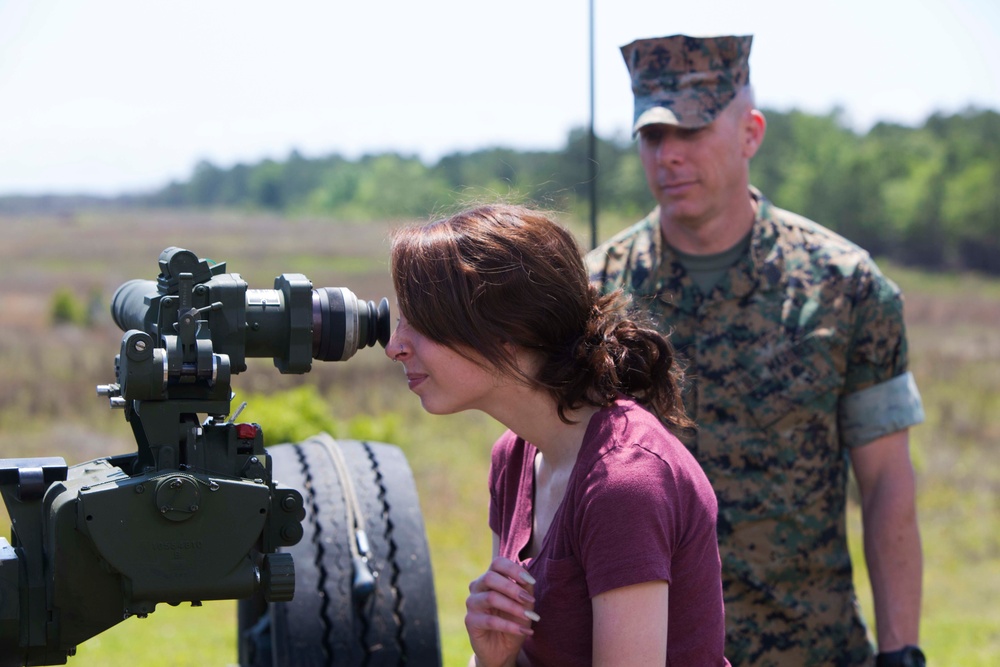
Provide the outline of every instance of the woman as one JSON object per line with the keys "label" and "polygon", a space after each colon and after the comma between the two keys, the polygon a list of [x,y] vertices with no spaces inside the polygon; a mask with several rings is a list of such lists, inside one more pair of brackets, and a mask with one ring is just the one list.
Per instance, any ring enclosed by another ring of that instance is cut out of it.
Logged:
{"label": "woman", "polygon": [[574,237],[540,213],[515,206],[484,206],[432,223],[398,230],[393,239],[390,264],[401,318],[385,352],[403,365],[409,386],[430,414],[448,414],[470,409],[485,411],[509,429],[494,445],[490,477],[490,525],[494,534],[494,558],[487,572],[471,583],[465,620],[474,654],[469,665],[624,665],[727,665],[723,653],[723,613],[714,492],[693,457],[663,424],[682,429],[691,425],[684,413],[670,344],[662,335],[625,317],[619,295],[600,296],[589,284]]}

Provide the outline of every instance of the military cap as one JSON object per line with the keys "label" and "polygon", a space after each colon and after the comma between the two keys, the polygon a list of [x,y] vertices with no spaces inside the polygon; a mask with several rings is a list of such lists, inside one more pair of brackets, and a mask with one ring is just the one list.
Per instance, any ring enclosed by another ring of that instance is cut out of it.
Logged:
{"label": "military cap", "polygon": [[732,100],[740,89],[749,83],[749,57],[753,36],[725,36],[700,38],[683,35],[637,40],[621,48],[631,79],[635,102],[633,134],[645,125],[661,123],[688,128],[698,128],[709,124]]}

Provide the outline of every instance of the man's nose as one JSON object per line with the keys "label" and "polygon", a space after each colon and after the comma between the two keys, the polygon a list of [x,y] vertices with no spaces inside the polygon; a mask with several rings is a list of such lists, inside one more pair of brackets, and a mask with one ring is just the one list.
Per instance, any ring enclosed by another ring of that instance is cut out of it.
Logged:
{"label": "man's nose", "polygon": [[658,163],[663,164],[677,164],[683,161],[682,143],[675,137],[669,133],[665,133],[656,148],[656,158]]}

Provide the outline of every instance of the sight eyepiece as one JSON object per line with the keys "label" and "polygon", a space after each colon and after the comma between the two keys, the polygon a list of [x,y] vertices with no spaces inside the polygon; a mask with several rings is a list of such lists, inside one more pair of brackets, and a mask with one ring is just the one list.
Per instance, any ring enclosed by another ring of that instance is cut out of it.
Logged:
{"label": "sight eyepiece", "polygon": [[360,300],[349,290],[343,287],[329,288],[317,288],[312,291],[313,343],[313,358],[324,361],[337,361],[349,358],[359,349],[374,346],[377,342],[384,348],[390,336],[390,316],[388,300],[384,297],[378,305],[371,301]]}
{"label": "sight eyepiece", "polygon": [[[384,298],[378,303],[359,299],[346,287],[313,288],[311,282],[302,274],[282,274],[275,279],[274,289],[250,289],[238,274],[226,274],[224,263],[211,264],[182,248],[169,248],[160,255],[160,274],[157,280],[131,280],[120,286],[113,296],[111,310],[114,321],[123,331],[140,330],[152,336],[158,345],[184,350],[191,349],[197,339],[210,339],[213,352],[228,355],[233,374],[246,370],[245,358],[273,357],[275,365],[284,373],[304,373],[310,370],[311,360],[338,361],[349,359],[360,349],[388,342],[391,327],[388,300]],[[166,346],[167,337],[179,339],[179,344]]]}

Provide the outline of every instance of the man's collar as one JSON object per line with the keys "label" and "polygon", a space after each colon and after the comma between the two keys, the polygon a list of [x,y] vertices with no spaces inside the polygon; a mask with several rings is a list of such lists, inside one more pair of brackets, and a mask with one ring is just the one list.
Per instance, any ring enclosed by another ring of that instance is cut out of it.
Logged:
{"label": "man's collar", "polygon": [[754,279],[761,290],[768,291],[780,287],[785,268],[784,258],[778,243],[778,228],[773,216],[773,205],[757,188],[750,186],[750,195],[755,203],[755,218],[751,240],[749,255],[753,268]]}
{"label": "man's collar", "polygon": [[[730,293],[737,298],[745,297],[755,290],[770,291],[780,286],[784,269],[784,260],[777,243],[778,231],[772,216],[773,205],[756,187],[750,186],[749,195],[753,200],[755,214],[748,256],[739,261],[740,270],[729,273],[733,277],[730,287]],[[643,221],[656,227],[652,235],[654,266],[650,267],[659,291],[669,284],[678,285],[684,272],[674,250],[665,242],[659,220],[659,206]]]}

